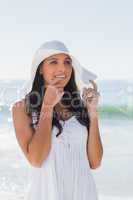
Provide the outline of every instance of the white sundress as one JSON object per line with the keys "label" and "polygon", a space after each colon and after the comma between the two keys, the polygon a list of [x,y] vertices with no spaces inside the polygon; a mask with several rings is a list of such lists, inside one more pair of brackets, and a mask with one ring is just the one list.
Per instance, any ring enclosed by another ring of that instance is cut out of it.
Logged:
{"label": "white sundress", "polygon": [[91,170],[87,156],[86,146],[88,133],[86,127],[80,124],[77,120],[75,116],[72,117],[65,121],[59,120],[63,127],[63,131],[57,138],[56,136],[58,129],[54,125],[52,132],[52,146],[49,154],[46,160],[45,160],[40,168],[35,167],[30,165],[30,173],[28,187],[27,186],[24,200],[98,200],[98,193],[94,179]]}

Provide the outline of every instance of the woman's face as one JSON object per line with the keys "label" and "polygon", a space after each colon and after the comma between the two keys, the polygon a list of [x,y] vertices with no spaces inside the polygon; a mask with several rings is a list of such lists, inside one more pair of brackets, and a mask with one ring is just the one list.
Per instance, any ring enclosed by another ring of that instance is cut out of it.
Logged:
{"label": "woman's face", "polygon": [[72,60],[70,56],[66,54],[62,53],[58,54],[57,54],[50,56],[44,60],[43,64],[40,69],[40,73],[42,73],[45,81],[45,86],[46,86],[51,83],[51,81],[55,79],[56,77],[61,76],[62,78],[59,82],[59,83],[61,87],[65,87],[65,86],[69,81],[71,76],[72,70]]}

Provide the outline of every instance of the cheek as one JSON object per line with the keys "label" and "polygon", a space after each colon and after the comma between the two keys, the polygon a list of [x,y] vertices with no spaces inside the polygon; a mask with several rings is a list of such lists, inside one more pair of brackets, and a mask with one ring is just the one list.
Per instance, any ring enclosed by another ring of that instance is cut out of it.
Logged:
{"label": "cheek", "polygon": [[45,66],[45,68],[44,66],[42,70],[44,79],[47,81],[51,80],[53,76],[53,72],[54,73],[52,69],[51,69],[47,66]]}

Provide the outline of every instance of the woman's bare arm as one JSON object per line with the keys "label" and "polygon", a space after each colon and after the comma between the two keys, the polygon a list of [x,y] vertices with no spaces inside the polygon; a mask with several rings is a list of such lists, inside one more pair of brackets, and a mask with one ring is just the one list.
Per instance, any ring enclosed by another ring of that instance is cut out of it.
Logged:
{"label": "woman's bare arm", "polygon": [[103,148],[100,136],[99,128],[98,123],[98,118],[97,114],[95,114],[91,117],[90,118],[90,129],[88,135],[87,148],[87,152],[88,158],[90,165],[91,168],[94,169],[98,168],[100,166],[103,154]]}
{"label": "woman's bare arm", "polygon": [[41,166],[43,162],[47,157],[51,148],[51,137],[52,119],[53,109],[54,108],[43,105],[40,114],[40,116],[36,131],[35,129],[34,131],[30,126],[31,121],[30,117],[26,115],[25,109],[25,105],[24,101],[20,101],[15,103],[12,108],[13,121],[17,140],[21,148],[29,162],[34,166],[38,167],[42,167]]}
{"label": "woman's bare arm", "polygon": [[94,169],[100,166],[103,154],[103,148],[100,136],[100,133],[98,123],[98,114],[97,110],[98,102],[100,94],[97,90],[97,85],[94,81],[90,80],[89,82],[92,84],[93,88],[87,87],[89,88],[84,88],[83,95],[82,93],[83,100],[87,109],[90,121],[90,125],[88,133],[87,148],[87,154],[89,162],[91,168]]}

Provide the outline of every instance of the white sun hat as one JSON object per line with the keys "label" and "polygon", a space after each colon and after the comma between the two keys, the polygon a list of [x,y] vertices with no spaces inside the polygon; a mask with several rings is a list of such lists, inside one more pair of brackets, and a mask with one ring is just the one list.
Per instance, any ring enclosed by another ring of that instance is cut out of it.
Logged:
{"label": "white sun hat", "polygon": [[[71,54],[66,46],[63,42],[56,40],[51,40],[53,41],[48,41],[41,45],[37,50],[34,55],[33,60],[31,66],[30,79],[26,81],[21,91],[22,92],[21,95],[23,96],[24,96],[30,92],[32,88],[32,86],[35,76],[37,69],[40,63],[45,59],[52,55],[62,53],[66,54],[70,56],[72,60],[72,65],[74,69],[75,73],[75,79],[77,84],[83,82],[81,83],[89,84],[89,80],[94,80],[97,78],[96,74],[95,74],[91,72],[86,68],[82,66],[78,60]],[[23,92],[23,95],[22,94]]]}

